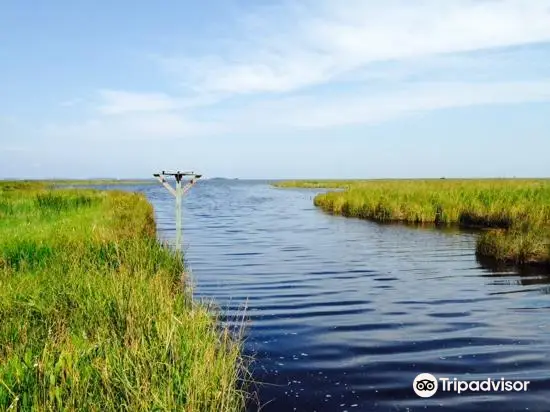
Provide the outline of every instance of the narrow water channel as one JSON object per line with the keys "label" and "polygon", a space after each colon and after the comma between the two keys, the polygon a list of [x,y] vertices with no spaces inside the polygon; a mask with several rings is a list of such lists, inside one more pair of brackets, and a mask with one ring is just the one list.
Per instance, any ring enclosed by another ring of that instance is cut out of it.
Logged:
{"label": "narrow water channel", "polygon": [[[265,411],[405,411],[428,410],[478,411],[550,411],[550,273],[521,274],[484,267],[474,257],[475,234],[379,224],[327,215],[313,207],[312,198],[319,191],[275,189],[265,182],[229,181],[203,181],[193,188],[184,202],[184,245],[198,296],[213,299],[226,310],[230,319],[247,306],[248,323],[246,349],[256,357],[253,370],[258,398]],[[467,380],[492,378],[531,381],[527,392],[481,393],[438,393],[430,399],[419,398],[412,390],[413,379],[421,372]],[[136,189],[145,192],[155,207],[160,238],[174,239],[173,198],[160,186],[144,186]]]}

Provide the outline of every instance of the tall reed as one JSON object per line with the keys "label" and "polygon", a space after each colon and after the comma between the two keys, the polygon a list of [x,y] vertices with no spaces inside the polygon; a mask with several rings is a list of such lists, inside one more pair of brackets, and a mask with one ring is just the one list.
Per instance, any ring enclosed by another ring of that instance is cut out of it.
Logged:
{"label": "tall reed", "polygon": [[246,366],[242,356],[240,337],[221,326],[215,310],[191,299],[191,292],[186,286],[182,257],[156,242],[153,209],[143,196],[135,194],[86,190],[51,190],[33,185],[3,183],[0,189],[0,410],[43,410],[136,411],[147,410],[226,411],[243,410],[246,399],[245,386]]}

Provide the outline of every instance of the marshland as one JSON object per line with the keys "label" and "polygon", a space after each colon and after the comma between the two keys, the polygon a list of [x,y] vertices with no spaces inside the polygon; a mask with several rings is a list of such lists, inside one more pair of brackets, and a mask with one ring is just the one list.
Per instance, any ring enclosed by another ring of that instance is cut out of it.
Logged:
{"label": "marshland", "polygon": [[53,189],[46,184],[37,182],[0,182],[0,410],[63,410],[128,411],[151,410],[225,411],[242,409],[244,402],[241,381],[244,377],[239,337],[220,326],[215,310],[207,304],[194,301],[187,280],[182,256],[157,242],[154,209],[142,194],[86,189]]}
{"label": "marshland", "polygon": [[318,194],[314,200],[315,205],[329,213],[381,222],[400,222],[418,224],[454,225],[466,229],[476,228],[487,229],[477,238],[476,251],[480,256],[503,262],[519,264],[533,263],[550,265],[550,179],[516,179],[454,180],[441,179],[437,180],[312,181],[291,181],[278,183],[277,187],[326,188],[344,189],[341,191]]}
{"label": "marshland", "polygon": [[[513,230],[532,236],[536,227],[544,234],[549,183],[545,180],[439,180],[282,182],[235,180],[200,180],[184,200],[184,257],[171,251],[175,236],[174,199],[160,184],[107,181],[81,187],[35,182],[3,182],[0,187],[0,409],[98,410],[257,410],[278,412],[282,410],[420,410],[429,407],[475,411],[548,409],[550,326],[547,315],[550,275],[544,265],[533,265],[533,255],[522,264],[502,258],[503,266],[484,260],[476,250],[484,234],[497,234],[507,241]],[[417,398],[410,386],[417,373],[428,371],[437,375],[471,379],[530,379],[528,393],[439,395],[429,400]]]}

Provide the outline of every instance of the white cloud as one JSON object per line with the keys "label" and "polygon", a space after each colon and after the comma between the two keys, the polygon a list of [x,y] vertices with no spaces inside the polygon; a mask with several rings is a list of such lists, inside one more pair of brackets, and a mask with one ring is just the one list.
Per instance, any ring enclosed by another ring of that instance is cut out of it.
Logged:
{"label": "white cloud", "polygon": [[[231,41],[213,39],[217,53],[183,57],[174,56],[161,59],[163,67],[176,74],[189,87],[168,92],[140,92],[106,89],[98,91],[97,116],[91,120],[70,125],[56,124],[46,128],[47,135],[73,139],[116,141],[135,141],[189,138],[224,133],[250,133],[297,128],[319,128],[355,124],[371,124],[430,110],[477,105],[521,103],[550,100],[549,59],[536,53],[528,56],[537,58],[520,64],[517,56],[527,56],[515,50],[502,51],[504,47],[530,44],[550,40],[550,0],[363,0],[309,0],[298,4],[290,1],[282,6],[261,8],[241,20],[242,27]],[[534,70],[524,70],[528,66],[538,67],[541,75],[533,77]],[[422,78],[409,81],[414,73],[422,73]],[[486,51],[482,54],[466,55],[462,52]],[[498,51],[498,56],[485,53]],[[309,86],[324,86],[315,90]]]}
{"label": "white cloud", "polygon": [[248,19],[249,26],[222,56],[167,57],[161,61],[165,68],[180,75],[191,89],[205,92],[228,93],[288,92],[314,85],[322,84],[350,72],[380,61],[399,60],[446,53],[457,53],[546,41],[550,40],[550,0],[390,0],[382,2],[378,0],[349,1],[331,0],[307,1],[305,8],[289,5],[279,9],[268,8]]}
{"label": "white cloud", "polygon": [[159,113],[126,113],[115,116],[105,116],[92,119],[82,122],[68,123],[56,123],[45,126],[42,131],[47,137],[73,143],[81,141],[102,142],[109,144],[115,144],[119,142],[126,144],[142,141],[160,141],[168,139],[186,139],[221,132],[221,126],[209,123],[190,120],[180,113]]}
{"label": "white cloud", "polygon": [[73,107],[83,102],[83,99],[77,98],[73,99],[67,100],[61,102],[60,105],[60,106],[65,107]]}
{"label": "white cloud", "polygon": [[155,112],[172,110],[178,107],[178,101],[163,93],[136,93],[123,91],[109,90],[101,90],[99,93],[103,101],[99,107],[99,111],[104,114],[120,114],[128,112]]}
{"label": "white cloud", "polygon": [[456,83],[430,83],[410,85],[393,92],[383,91],[372,94],[363,89],[356,90],[352,93],[334,93],[328,98],[318,98],[314,96],[288,97],[268,100],[262,103],[254,103],[247,107],[226,111],[219,121],[227,125],[230,130],[259,132],[269,130],[295,128],[322,128],[355,124],[373,124],[430,110],[486,105],[550,101],[550,78],[548,81],[534,82]]}
{"label": "white cloud", "polygon": [[215,103],[219,101],[219,96],[211,94],[205,94],[200,96],[180,98],[169,95],[165,93],[152,93],[132,92],[120,90],[101,90],[98,93],[101,101],[98,106],[98,110],[101,114],[108,115],[118,115],[135,112],[167,112],[189,108],[203,106]]}
{"label": "white cloud", "polygon": [[428,83],[405,85],[394,91],[381,90],[371,94],[364,87],[352,91],[331,93],[328,99],[313,95],[289,96],[250,102],[236,107],[221,107],[217,110],[210,109],[201,122],[187,118],[184,112],[178,111],[167,113],[128,113],[117,116],[107,116],[79,124],[51,126],[45,130],[48,136],[74,141],[85,140],[96,142],[117,143],[153,141],[157,142],[187,139],[191,142],[193,138],[224,134],[247,134],[253,138],[266,132],[280,132],[299,129],[319,129],[356,124],[374,124],[437,109],[456,108],[472,106],[550,101],[550,79],[546,81],[530,82],[509,82],[475,83],[462,82],[446,83]]}

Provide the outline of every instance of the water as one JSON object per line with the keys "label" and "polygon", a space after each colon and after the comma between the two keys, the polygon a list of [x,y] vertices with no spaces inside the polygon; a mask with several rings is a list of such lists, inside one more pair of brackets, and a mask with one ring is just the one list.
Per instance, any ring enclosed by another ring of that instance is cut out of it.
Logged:
{"label": "water", "polygon": [[[257,358],[252,369],[258,383],[254,387],[263,411],[405,411],[428,410],[477,411],[550,411],[550,273],[517,273],[485,267],[474,256],[475,234],[448,230],[422,229],[373,223],[327,215],[313,207],[312,198],[319,191],[275,189],[262,182],[230,181],[203,181],[195,186],[184,201],[184,245],[198,296],[211,298],[226,309],[230,319],[247,307],[248,324],[246,350]],[[412,388],[413,378],[423,371],[438,376],[471,380],[488,378],[532,381],[527,392],[481,393],[439,393],[427,399],[417,397]],[[174,200],[160,185],[129,189],[144,191],[155,206],[160,238],[174,240]],[[257,403],[250,406],[250,410],[257,410]]]}

